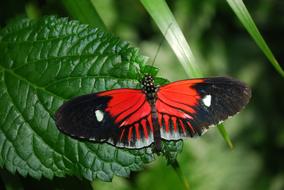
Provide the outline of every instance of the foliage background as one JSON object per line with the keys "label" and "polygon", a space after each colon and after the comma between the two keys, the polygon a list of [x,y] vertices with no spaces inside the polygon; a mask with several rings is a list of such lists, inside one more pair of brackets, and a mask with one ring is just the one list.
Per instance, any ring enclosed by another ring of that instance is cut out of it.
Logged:
{"label": "foliage background", "polygon": [[[183,171],[190,182],[191,189],[264,189],[279,190],[284,188],[284,167],[283,162],[284,156],[284,119],[283,78],[276,72],[247,33],[225,1],[172,0],[167,1],[185,35],[188,40],[199,63],[206,76],[223,75],[229,75],[241,79],[250,85],[253,90],[253,97],[247,109],[225,123],[226,128],[236,146],[233,152],[229,149],[216,129],[211,130],[201,138],[187,140],[182,152],[178,158]],[[166,163],[164,159],[160,158],[147,166],[144,171],[132,173],[129,179],[115,177],[112,183],[101,182],[96,180],[90,185],[88,181],[77,179],[71,177],[63,178],[56,178],[51,181],[44,179],[38,181],[31,178],[23,178],[19,176],[13,176],[1,168],[1,184],[3,188],[5,183],[10,182],[12,189],[30,188],[39,189],[49,189],[54,188],[65,189],[70,188],[95,189],[174,189],[181,189],[182,185],[175,173]],[[140,48],[143,54],[153,59],[160,42],[163,37],[152,20],[139,1],[127,0],[116,1],[112,0],[93,0],[94,5],[106,26],[107,30],[124,40],[130,41],[135,46]],[[282,35],[284,31],[284,3],[279,0],[248,0],[244,2],[265,39],[282,67],[283,67],[284,51]],[[41,15],[47,15],[54,14],[62,16],[70,16],[61,3],[55,0],[27,1],[20,1],[13,0],[0,3],[0,23],[2,28],[12,19],[19,16],[25,16],[27,5],[35,6]],[[177,59],[168,45],[164,41],[154,65],[160,68],[159,75],[172,81],[187,78],[183,69],[176,63]]]}

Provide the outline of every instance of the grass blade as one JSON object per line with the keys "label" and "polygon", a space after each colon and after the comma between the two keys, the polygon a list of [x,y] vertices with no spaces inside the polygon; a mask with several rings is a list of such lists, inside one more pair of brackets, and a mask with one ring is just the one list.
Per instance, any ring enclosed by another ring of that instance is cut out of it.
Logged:
{"label": "grass blade", "polygon": [[164,0],[154,0],[156,1],[148,0],[140,0],[143,5],[148,12],[151,16],[159,28],[162,32],[169,44],[179,60],[188,76],[193,77],[201,77],[201,72],[197,65],[197,64],[190,48],[185,38],[174,17],[168,6]]}
{"label": "grass blade", "polygon": [[187,179],[183,173],[177,160],[175,160],[175,161],[171,163],[171,165],[177,174],[184,187],[184,190],[190,190],[190,188],[189,183]]}
{"label": "grass blade", "polygon": [[101,18],[98,14],[95,8],[90,0],[62,0],[62,3],[68,12],[73,18],[77,19],[83,23],[98,27],[104,30],[106,30],[106,28]]}
{"label": "grass blade", "polygon": [[223,124],[219,124],[217,127],[222,136],[230,148],[231,149],[235,148],[234,147],[234,146],[228,134],[225,129]]}
{"label": "grass blade", "polygon": [[242,0],[227,0],[228,3],[232,9],[251,36],[255,41],[259,47],[263,52],[270,62],[282,77],[284,77],[284,72],[268,46],[257,28],[245,5]]}

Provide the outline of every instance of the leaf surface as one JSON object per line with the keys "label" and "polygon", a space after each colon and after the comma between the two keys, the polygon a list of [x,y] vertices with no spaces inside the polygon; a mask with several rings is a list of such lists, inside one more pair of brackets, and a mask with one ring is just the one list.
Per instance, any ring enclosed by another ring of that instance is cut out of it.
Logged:
{"label": "leaf surface", "polygon": [[0,165],[13,173],[18,172],[24,176],[29,175],[35,178],[71,175],[83,177],[90,180],[97,178],[106,181],[110,181],[114,175],[127,176],[133,171],[141,170],[144,164],[153,161],[154,157],[151,148],[136,150],[120,149],[107,144],[97,144],[75,140],[59,132],[55,125],[54,114],[63,102],[75,96],[111,89],[125,87],[138,88],[140,87],[138,78],[145,66],[146,58],[138,54],[138,50],[129,46],[129,44],[88,25],[83,25],[76,21],[69,21],[64,18],[46,17],[37,21],[31,21],[27,19],[16,20],[0,31],[0,139]]}

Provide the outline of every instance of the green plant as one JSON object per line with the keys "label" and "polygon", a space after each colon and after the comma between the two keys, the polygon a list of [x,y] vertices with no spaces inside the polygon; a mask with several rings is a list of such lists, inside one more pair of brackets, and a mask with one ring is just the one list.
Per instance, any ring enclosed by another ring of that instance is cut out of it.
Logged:
{"label": "green plant", "polygon": [[[28,15],[36,20],[22,19],[11,22],[5,28],[1,29],[0,38],[1,61],[0,72],[1,105],[0,109],[1,119],[0,144],[1,150],[0,165],[13,173],[18,172],[23,176],[30,175],[35,178],[73,175],[91,180],[98,178],[105,181],[110,181],[114,175],[127,176],[133,171],[141,170],[145,164],[155,160],[150,148],[132,151],[117,149],[109,145],[99,145],[77,141],[63,135],[56,130],[53,118],[54,113],[63,101],[75,96],[92,92],[121,87],[138,87],[138,76],[146,70],[156,74],[157,69],[146,66],[146,58],[140,55],[136,49],[99,29],[94,29],[94,26],[107,30],[102,20],[91,2],[87,0],[81,2],[65,0],[63,4],[69,14],[84,23],[92,26],[83,25],[76,21],[54,17],[37,18],[40,13],[36,5],[32,8],[26,8]],[[152,17],[167,40],[170,46],[175,47],[175,52],[186,73],[191,77],[202,76],[201,70],[172,14],[163,0],[154,1],[141,0],[141,3]],[[283,71],[260,35],[242,1],[228,1],[229,4],[278,72],[283,76]],[[177,145],[169,144],[170,158],[174,161],[183,143]],[[230,139],[222,126],[220,126],[221,134],[225,136],[226,141],[230,144]],[[169,32],[164,31],[171,25]]]}

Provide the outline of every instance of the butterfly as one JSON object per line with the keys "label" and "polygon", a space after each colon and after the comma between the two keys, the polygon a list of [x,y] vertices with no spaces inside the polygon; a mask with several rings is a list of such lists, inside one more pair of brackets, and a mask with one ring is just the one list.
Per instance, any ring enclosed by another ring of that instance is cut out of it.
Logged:
{"label": "butterfly", "polygon": [[137,149],[150,146],[154,144],[156,151],[161,151],[161,140],[179,140],[188,137],[192,137],[204,134],[210,127],[217,124],[239,112],[248,103],[251,96],[251,90],[247,85],[240,81],[229,77],[217,77],[183,80],[174,82],[161,86],[156,86],[152,75],[146,74],[141,81],[141,89],[122,88],[85,95],[77,97],[66,102],[59,108],[55,115],[56,124],[59,130],[68,135],[75,138],[96,142],[105,142],[120,147]]}

